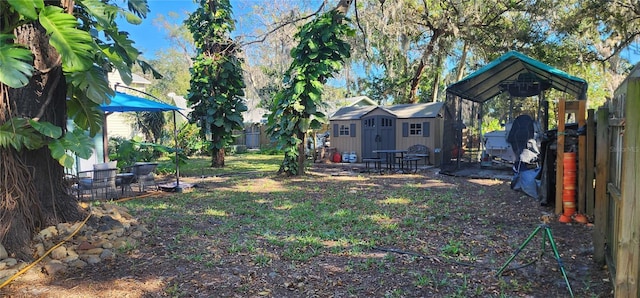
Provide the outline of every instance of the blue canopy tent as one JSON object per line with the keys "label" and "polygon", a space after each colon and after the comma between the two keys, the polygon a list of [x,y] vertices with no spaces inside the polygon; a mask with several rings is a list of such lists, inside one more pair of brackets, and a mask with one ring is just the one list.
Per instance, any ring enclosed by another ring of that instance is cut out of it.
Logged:
{"label": "blue canopy tent", "polygon": [[[101,103],[100,108],[105,114],[103,128],[103,146],[105,153],[103,156],[104,161],[107,162],[107,150],[108,138],[106,133],[107,129],[106,124],[106,117],[112,113],[117,112],[155,112],[172,111],[174,120],[175,159],[176,173],[176,180],[175,185],[166,186],[162,186],[163,189],[171,189],[177,192],[181,191],[179,175],[178,143],[177,139],[176,112],[180,113],[180,108],[165,103],[144,98],[116,91],[114,96],[111,98],[109,103]],[[125,87],[147,95],[153,97],[145,92],[127,87],[118,85],[115,87]]]}
{"label": "blue canopy tent", "polygon": [[110,104],[102,103],[100,106],[101,110],[106,113],[119,112],[140,112],[145,111],[149,112],[174,111],[179,111],[181,108],[161,102],[155,101],[116,91],[114,96],[110,100]]}

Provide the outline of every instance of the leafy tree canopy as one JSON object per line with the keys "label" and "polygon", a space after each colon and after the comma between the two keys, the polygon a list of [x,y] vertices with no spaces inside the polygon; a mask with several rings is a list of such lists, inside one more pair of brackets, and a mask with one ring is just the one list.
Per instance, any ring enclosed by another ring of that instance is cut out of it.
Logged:
{"label": "leafy tree canopy", "polygon": [[284,151],[285,155],[280,171],[292,175],[298,175],[303,172],[304,156],[303,141],[308,130],[319,128],[326,120],[326,116],[318,109],[322,104],[321,98],[326,81],[342,69],[345,59],[350,57],[350,46],[343,38],[355,34],[352,28],[347,24],[340,21],[341,13],[333,10],[318,16],[312,21],[302,26],[295,36],[300,42],[291,52],[293,60],[284,77],[286,88],[275,95],[274,108],[268,119],[268,131]]}
{"label": "leafy tree canopy", "polygon": [[211,133],[211,140],[209,148],[212,152],[212,166],[217,167],[224,166],[224,148],[233,142],[233,130],[242,128],[243,123],[242,114],[247,108],[242,98],[245,86],[242,73],[242,60],[237,56],[240,50],[229,36],[234,27],[234,22],[231,16],[231,6],[228,0],[200,0],[200,6],[186,21],[187,26],[193,35],[197,51],[191,71],[190,89],[187,98],[192,109],[191,116],[192,120],[199,122],[204,129],[201,130],[201,137],[205,138],[207,133]]}

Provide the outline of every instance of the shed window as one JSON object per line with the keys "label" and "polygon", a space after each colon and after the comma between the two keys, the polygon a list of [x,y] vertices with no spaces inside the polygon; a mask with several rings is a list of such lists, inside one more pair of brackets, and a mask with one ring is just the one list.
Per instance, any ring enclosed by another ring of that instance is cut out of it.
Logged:
{"label": "shed window", "polygon": [[409,130],[409,135],[412,136],[421,136],[422,134],[422,123],[410,123]]}
{"label": "shed window", "polygon": [[345,125],[341,125],[339,129],[339,136],[349,136],[350,134],[350,127]]}

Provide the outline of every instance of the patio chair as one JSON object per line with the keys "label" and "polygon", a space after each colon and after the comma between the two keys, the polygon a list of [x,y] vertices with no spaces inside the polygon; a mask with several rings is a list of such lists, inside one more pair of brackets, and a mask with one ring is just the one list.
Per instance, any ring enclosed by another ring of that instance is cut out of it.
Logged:
{"label": "patio chair", "polygon": [[139,191],[142,192],[144,191],[146,186],[154,185],[157,190],[158,186],[155,180],[155,176],[154,172],[158,164],[159,163],[141,162],[137,162],[133,164],[135,165],[129,167],[129,171],[134,174],[134,182],[137,182],[139,186]]}
{"label": "patio chair", "polygon": [[65,171],[64,181],[67,191],[68,189],[69,194],[71,194],[75,195],[77,199],[80,199],[82,195],[81,189],[79,183],[79,179],[77,175],[70,173],[66,173]]}
{"label": "patio chair", "polygon": [[79,172],[79,177],[78,181],[80,191],[84,191],[89,190],[91,193],[91,200],[97,198],[99,194],[103,194],[105,199],[117,197],[118,192],[116,186],[116,176],[118,170],[116,166],[117,162],[115,161],[105,163],[95,164],[92,171],[87,171]]}
{"label": "patio chair", "polygon": [[411,161],[416,158],[425,160],[424,161],[425,166],[426,165],[430,164],[430,151],[428,147],[424,145],[420,144],[416,144],[409,147],[406,154],[403,157],[411,159]]}

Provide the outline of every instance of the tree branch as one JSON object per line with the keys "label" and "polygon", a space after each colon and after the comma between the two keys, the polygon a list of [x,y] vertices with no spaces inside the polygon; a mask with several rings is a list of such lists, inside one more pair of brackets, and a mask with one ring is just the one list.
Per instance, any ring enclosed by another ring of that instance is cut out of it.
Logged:
{"label": "tree branch", "polygon": [[608,60],[617,55],[633,41],[636,37],[640,36],[640,31],[639,33],[635,33],[629,36],[622,41],[621,41],[619,45],[614,48],[612,53],[608,56],[606,58],[602,59],[603,62]]}
{"label": "tree branch", "polygon": [[[369,51],[367,49],[367,37],[366,33],[360,23],[357,6],[357,0],[354,0],[356,23],[363,35],[363,40],[364,46],[363,48],[365,52],[365,56],[367,59],[371,59],[369,55]],[[384,1],[381,2],[384,3]]]}
{"label": "tree branch", "polygon": [[314,16],[320,13],[324,7],[325,6],[325,2],[323,2],[317,10],[313,13],[309,15],[285,22],[277,26],[271,30],[264,34],[263,34],[261,38],[256,40],[245,43],[238,44],[242,47],[253,44],[257,43],[261,43],[265,41],[267,37],[275,32],[288,25],[289,25],[293,24],[299,21],[305,20]]}
{"label": "tree branch", "polygon": [[354,0],[340,0],[340,1],[336,7],[335,10],[337,11],[344,16],[347,12],[352,2],[356,1]]}
{"label": "tree branch", "polygon": [[60,80],[60,78],[64,75],[61,73],[58,75],[53,75],[53,82],[51,82],[50,86],[51,86],[48,93],[45,101],[40,108],[37,115],[33,118],[33,120],[38,121],[43,116],[47,109],[54,96],[54,94],[53,94],[56,90],[56,86]]}

